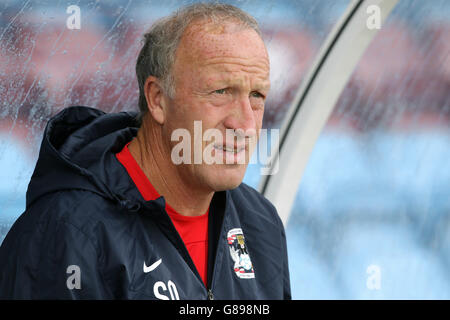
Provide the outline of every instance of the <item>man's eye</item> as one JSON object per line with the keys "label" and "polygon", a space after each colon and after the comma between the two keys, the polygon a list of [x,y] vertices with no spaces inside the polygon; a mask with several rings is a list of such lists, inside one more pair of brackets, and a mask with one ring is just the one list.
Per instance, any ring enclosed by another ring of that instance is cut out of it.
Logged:
{"label": "man's eye", "polygon": [[264,95],[256,91],[252,91],[254,92],[251,92],[251,96],[256,98],[260,98],[264,99],[265,97]]}
{"label": "man's eye", "polygon": [[223,89],[219,89],[214,91],[214,93],[221,94],[225,94],[226,93],[226,89],[224,87]]}

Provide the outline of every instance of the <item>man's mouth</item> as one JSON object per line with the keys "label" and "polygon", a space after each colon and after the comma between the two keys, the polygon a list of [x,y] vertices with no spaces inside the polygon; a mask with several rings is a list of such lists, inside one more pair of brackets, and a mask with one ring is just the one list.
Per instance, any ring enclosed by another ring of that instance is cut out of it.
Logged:
{"label": "man's mouth", "polygon": [[228,145],[216,144],[214,145],[215,155],[220,157],[223,156],[222,163],[225,164],[244,164],[245,162],[245,157],[246,151],[248,148],[246,144],[236,145]]}
{"label": "man's mouth", "polygon": [[246,149],[246,145],[233,146],[227,145],[214,145],[214,148],[217,150],[224,151],[228,153],[238,153]]}

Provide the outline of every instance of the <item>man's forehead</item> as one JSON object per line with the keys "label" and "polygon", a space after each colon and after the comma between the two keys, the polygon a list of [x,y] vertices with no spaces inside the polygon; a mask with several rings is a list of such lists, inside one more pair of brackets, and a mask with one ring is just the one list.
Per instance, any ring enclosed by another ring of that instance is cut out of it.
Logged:
{"label": "man's forehead", "polygon": [[243,86],[250,84],[253,88],[264,91],[269,91],[270,87],[270,80],[267,74],[263,74],[261,73],[257,76],[251,77],[245,74],[222,73],[218,74],[211,75],[205,79],[205,84],[207,87],[225,86],[234,86],[238,87]]}
{"label": "man's forehead", "polygon": [[183,55],[190,58],[191,62],[217,58],[238,56],[244,58],[252,58],[255,60],[260,60],[267,63],[269,62],[266,49],[264,43],[258,34],[254,30],[232,22],[228,22],[216,23],[208,21],[199,21],[191,24],[186,30],[181,40],[179,48]]}
{"label": "man's forehead", "polygon": [[251,63],[245,60],[229,57],[225,58],[210,59],[200,62],[198,66],[205,68],[205,70],[210,71],[209,79],[219,82],[231,84],[238,84],[243,81],[247,81],[250,78],[257,82],[256,84],[263,89],[270,87],[269,70],[268,66],[263,62],[258,61]]}

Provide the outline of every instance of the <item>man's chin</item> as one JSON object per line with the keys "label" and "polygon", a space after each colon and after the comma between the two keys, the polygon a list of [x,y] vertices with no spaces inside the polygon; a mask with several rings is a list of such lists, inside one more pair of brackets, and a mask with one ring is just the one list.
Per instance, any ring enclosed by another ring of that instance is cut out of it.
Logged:
{"label": "man's chin", "polygon": [[215,191],[221,191],[233,189],[238,187],[242,183],[247,165],[215,165],[216,169],[211,173],[208,178],[210,187]]}

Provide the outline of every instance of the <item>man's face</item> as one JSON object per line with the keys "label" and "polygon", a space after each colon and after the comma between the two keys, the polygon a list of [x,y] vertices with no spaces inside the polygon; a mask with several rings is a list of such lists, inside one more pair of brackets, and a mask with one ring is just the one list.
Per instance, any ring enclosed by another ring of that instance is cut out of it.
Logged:
{"label": "man's face", "polygon": [[[195,186],[215,191],[235,188],[242,182],[249,158],[249,151],[255,143],[262,124],[265,99],[269,90],[269,60],[264,43],[254,30],[241,28],[232,23],[221,25],[196,23],[188,27],[181,40],[177,50],[173,71],[176,92],[173,99],[168,99],[166,120],[163,127],[164,141],[170,141],[172,131],[183,127],[191,133],[192,153],[194,153],[194,139],[201,143],[203,152],[207,146],[213,142],[209,147],[211,156],[222,159],[222,163],[181,165],[177,167],[181,176]],[[202,136],[207,129],[215,129],[222,133],[223,141],[217,140],[203,141]],[[235,139],[226,139],[226,129],[239,130],[241,134],[245,133],[247,137],[241,135]],[[201,121],[202,131],[201,135],[194,135],[194,121]],[[171,142],[172,146],[179,142]]]}

